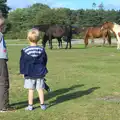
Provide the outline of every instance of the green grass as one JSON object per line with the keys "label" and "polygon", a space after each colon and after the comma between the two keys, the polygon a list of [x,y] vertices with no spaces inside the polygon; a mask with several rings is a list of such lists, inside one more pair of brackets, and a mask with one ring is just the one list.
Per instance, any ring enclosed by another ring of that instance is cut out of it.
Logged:
{"label": "green grass", "polygon": [[[10,90],[10,103],[19,109],[15,112],[4,113],[0,113],[0,119],[3,120],[61,120],[120,120],[120,51],[116,51],[116,46],[108,47],[89,47],[86,49],[84,49],[83,45],[73,45],[73,49],[69,50],[61,49],[56,49],[56,47],[52,50],[47,49],[46,51],[48,55],[48,68],[49,72],[47,76],[47,82],[51,87],[52,91],[53,92],[49,94],[45,92],[45,101],[51,106],[45,111],[43,111],[39,108],[38,108],[31,112],[29,111],[25,111],[24,109],[27,103],[27,91],[23,87],[24,82],[22,77],[16,74],[19,72],[19,63],[20,51],[23,46],[8,46],[9,56],[9,61],[8,66],[9,64],[10,82],[11,85]],[[35,92],[35,99],[34,103],[35,107],[39,107],[39,102],[37,99],[37,92]]]}
{"label": "green grass", "polygon": [[[8,39],[6,40],[7,44],[28,44],[28,41],[24,39],[20,39],[14,40]],[[55,43],[58,43],[57,39],[55,39],[51,42]],[[42,39],[38,42],[41,43]],[[64,41],[63,42],[64,44]]]}

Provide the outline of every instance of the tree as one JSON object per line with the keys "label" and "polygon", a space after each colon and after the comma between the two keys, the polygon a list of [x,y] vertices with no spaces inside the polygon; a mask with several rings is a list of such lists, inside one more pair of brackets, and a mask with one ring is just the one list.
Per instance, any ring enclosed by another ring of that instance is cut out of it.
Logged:
{"label": "tree", "polygon": [[95,1],[92,5],[93,9],[96,8],[96,4]]}
{"label": "tree", "polygon": [[3,16],[6,17],[7,17],[8,13],[10,9],[10,7],[8,7],[6,3],[8,1],[6,0],[0,0],[0,12],[2,12]]}

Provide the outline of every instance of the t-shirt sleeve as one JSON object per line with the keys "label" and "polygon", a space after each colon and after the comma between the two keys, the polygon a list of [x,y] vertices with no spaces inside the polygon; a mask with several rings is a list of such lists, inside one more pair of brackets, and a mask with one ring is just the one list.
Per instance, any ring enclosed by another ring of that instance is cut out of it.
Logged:
{"label": "t-shirt sleeve", "polygon": [[23,74],[24,74],[24,52],[25,51],[21,50],[21,54],[19,62],[19,67],[20,65],[19,69],[20,67],[20,73]]}

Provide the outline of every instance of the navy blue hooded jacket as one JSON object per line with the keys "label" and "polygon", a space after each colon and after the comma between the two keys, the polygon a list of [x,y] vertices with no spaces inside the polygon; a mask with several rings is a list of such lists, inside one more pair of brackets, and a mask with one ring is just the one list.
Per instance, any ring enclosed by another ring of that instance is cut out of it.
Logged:
{"label": "navy blue hooded jacket", "polygon": [[44,49],[45,48],[43,48],[39,46],[31,46],[27,47],[21,50],[20,65],[20,73],[25,75],[23,76],[26,78],[41,78],[45,76],[48,72],[47,67],[46,69],[47,59],[47,55]]}

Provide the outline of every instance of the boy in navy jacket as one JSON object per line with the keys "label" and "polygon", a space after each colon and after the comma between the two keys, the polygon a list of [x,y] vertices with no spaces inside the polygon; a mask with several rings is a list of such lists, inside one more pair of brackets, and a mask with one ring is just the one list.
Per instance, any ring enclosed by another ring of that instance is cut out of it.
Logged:
{"label": "boy in navy jacket", "polygon": [[27,38],[30,44],[31,45],[27,47],[22,49],[21,51],[20,64],[20,73],[24,75],[24,88],[29,89],[28,96],[28,107],[24,108],[27,110],[33,110],[33,95],[34,89],[37,89],[39,97],[40,102],[40,106],[42,110],[44,110],[46,109],[46,105],[44,103],[44,94],[43,89],[45,88],[45,84],[44,79],[45,75],[49,72],[48,71],[46,67],[47,63],[47,55],[44,48],[41,47],[37,45],[38,42],[40,38],[39,37],[39,31],[37,29],[33,28],[28,33],[28,34]]}

